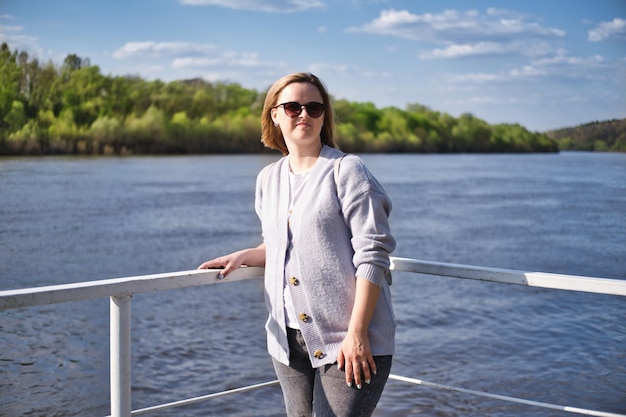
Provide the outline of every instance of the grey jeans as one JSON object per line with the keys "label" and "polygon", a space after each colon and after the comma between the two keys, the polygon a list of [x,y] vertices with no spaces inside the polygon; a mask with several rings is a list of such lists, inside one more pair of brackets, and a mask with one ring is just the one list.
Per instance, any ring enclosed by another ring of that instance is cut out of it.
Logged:
{"label": "grey jeans", "polygon": [[373,376],[370,384],[363,384],[362,389],[357,389],[355,385],[348,387],[346,383],[344,371],[338,369],[336,364],[313,368],[309,358],[304,340],[299,330],[288,329],[288,336],[290,351],[290,365],[287,366],[273,359],[275,370],[282,389],[288,417],[364,417],[371,416],[381,396],[391,368],[392,356],[374,356],[377,372]]}

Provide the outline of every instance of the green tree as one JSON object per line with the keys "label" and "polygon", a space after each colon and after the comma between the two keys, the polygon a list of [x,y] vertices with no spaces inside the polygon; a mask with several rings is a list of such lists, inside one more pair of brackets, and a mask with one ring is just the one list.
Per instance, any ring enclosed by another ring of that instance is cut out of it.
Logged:
{"label": "green tree", "polygon": [[20,101],[13,101],[11,108],[4,118],[4,123],[7,127],[9,131],[16,131],[21,129],[27,122],[27,118],[24,109],[24,104]]}
{"label": "green tree", "polygon": [[97,118],[100,114],[101,109],[105,109],[104,102],[104,97],[107,93],[105,87],[105,81],[97,66],[90,66],[73,70],[63,88],[62,105],[64,109],[70,109],[74,112],[75,121],[78,126],[87,127],[91,125]]}
{"label": "green tree", "polygon": [[69,77],[73,71],[80,69],[82,66],[82,58],[75,54],[68,54],[64,60],[61,69],[61,71],[64,77]]}
{"label": "green tree", "polygon": [[162,143],[165,138],[166,130],[165,117],[163,112],[155,106],[150,106],[140,118],[132,115],[127,118],[125,125],[127,132],[127,145],[128,149],[135,150],[139,153],[153,153],[158,149],[159,143]]}
{"label": "green tree", "polygon": [[12,109],[14,101],[19,101],[20,93],[20,86],[21,72],[17,64],[17,51],[11,52],[7,43],[3,43],[0,48],[0,131],[6,131],[10,128],[4,122],[7,115]]}
{"label": "green tree", "polygon": [[101,116],[96,119],[89,128],[89,133],[93,140],[93,150],[95,153],[110,154],[120,154],[123,146],[122,140],[123,134],[122,124],[115,116]]}

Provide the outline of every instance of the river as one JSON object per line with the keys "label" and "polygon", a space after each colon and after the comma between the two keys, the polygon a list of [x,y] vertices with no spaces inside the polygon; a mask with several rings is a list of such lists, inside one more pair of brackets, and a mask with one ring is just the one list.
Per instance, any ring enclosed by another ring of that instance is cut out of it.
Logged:
{"label": "river", "polygon": [[[2,290],[193,269],[208,258],[259,243],[259,225],[253,207],[255,173],[277,156],[200,156],[96,158],[0,158],[0,286]],[[361,155],[393,199],[391,226],[398,243],[394,256],[500,268],[626,279],[626,154],[563,152],[558,154],[470,155]],[[626,299],[620,297],[396,273],[392,290],[398,327],[393,373],[417,379],[539,401],[626,414]],[[260,280],[136,295],[132,307],[132,404],[135,409],[275,379],[266,349],[263,326],[266,315]],[[109,414],[108,300],[98,300],[0,312],[0,416],[103,416]],[[501,417],[563,416],[572,414],[389,381],[375,416]],[[275,387],[155,414],[161,416],[279,416],[283,413],[280,389]]]}

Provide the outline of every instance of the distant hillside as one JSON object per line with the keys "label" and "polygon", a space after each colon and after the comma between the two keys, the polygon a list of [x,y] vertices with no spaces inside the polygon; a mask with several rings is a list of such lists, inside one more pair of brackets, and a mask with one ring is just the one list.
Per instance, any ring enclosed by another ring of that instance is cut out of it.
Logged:
{"label": "distant hillside", "polygon": [[596,151],[626,152],[626,118],[597,122],[593,122],[575,127],[566,128],[545,132],[548,137],[557,141],[561,150]]}

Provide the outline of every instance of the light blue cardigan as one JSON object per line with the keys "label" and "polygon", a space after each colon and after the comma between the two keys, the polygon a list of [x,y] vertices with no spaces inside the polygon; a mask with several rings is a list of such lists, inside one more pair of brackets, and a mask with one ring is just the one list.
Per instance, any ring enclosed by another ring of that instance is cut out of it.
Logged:
{"label": "light blue cardigan", "polygon": [[[389,254],[395,249],[395,240],[390,233],[388,218],[391,208],[391,202],[381,186],[357,156],[349,154],[342,158],[336,185],[334,177],[335,160],[345,154],[336,149],[324,146],[316,163],[309,173],[305,189],[293,209],[290,222],[299,273],[289,286],[296,313],[301,318],[300,327],[314,368],[334,363],[348,328],[356,287],[356,276],[363,277],[381,288],[378,303],[369,327],[368,335],[373,356],[394,354],[395,324],[389,287],[385,279],[389,266]],[[268,353],[281,363],[289,365],[289,352],[286,331],[283,297],[283,285],[285,258],[288,242],[289,170],[288,156],[261,171],[257,178],[255,208],[261,221],[263,238],[266,248],[265,283],[265,297],[269,315],[266,325]]]}

